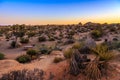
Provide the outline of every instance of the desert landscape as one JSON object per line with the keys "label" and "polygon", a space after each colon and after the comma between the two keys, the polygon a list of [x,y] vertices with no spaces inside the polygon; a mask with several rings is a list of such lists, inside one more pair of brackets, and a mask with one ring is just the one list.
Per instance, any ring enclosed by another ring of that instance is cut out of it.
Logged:
{"label": "desert landscape", "polygon": [[24,25],[26,24],[20,25],[15,24],[17,25],[0,26],[0,76],[0,80],[87,80],[85,79],[92,80],[119,80],[120,78],[120,28],[120,24],[106,24],[108,23],[103,24],[89,22],[85,24],[78,23],[80,24],[66,25]]}
{"label": "desert landscape", "polygon": [[0,80],[120,80],[120,0],[0,0]]}

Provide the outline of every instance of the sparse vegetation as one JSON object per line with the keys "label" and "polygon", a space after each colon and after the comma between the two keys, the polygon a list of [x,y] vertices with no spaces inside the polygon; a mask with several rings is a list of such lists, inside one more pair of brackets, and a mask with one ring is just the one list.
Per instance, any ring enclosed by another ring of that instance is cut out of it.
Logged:
{"label": "sparse vegetation", "polygon": [[20,42],[24,44],[24,43],[28,43],[29,41],[29,39],[27,38],[22,38],[21,37]]}
{"label": "sparse vegetation", "polygon": [[85,69],[85,74],[88,80],[96,80],[101,79],[102,75],[102,74],[99,68],[99,61],[95,59],[95,60],[89,63],[88,64]]}
{"label": "sparse vegetation", "polygon": [[70,48],[64,51],[64,57],[68,59],[72,57],[73,51],[73,50],[74,49]]}
{"label": "sparse vegetation", "polygon": [[20,63],[27,63],[31,61],[31,60],[30,56],[26,55],[22,55],[20,56],[19,56],[15,59]]}
{"label": "sparse vegetation", "polygon": [[0,60],[4,59],[5,55],[2,53],[0,53]]}
{"label": "sparse vegetation", "polygon": [[11,47],[14,48],[16,47],[16,41],[12,41],[11,43]]}
{"label": "sparse vegetation", "polygon": [[[101,79],[105,76],[106,77],[111,75],[112,71],[110,68],[115,66],[116,69],[114,70],[113,74],[117,74],[116,70],[118,69],[117,67],[119,63],[118,57],[116,60],[117,61],[117,65],[115,61],[111,61],[116,58],[113,57],[115,57],[119,55],[120,45],[120,41],[119,28],[120,24],[105,24],[93,23],[89,22],[85,24],[61,25],[18,25],[0,26],[0,51],[4,53],[5,53],[5,55],[1,53],[0,54],[0,58],[1,62],[0,63],[4,63],[4,55],[6,59],[5,60],[5,65],[6,63],[9,71],[9,67],[7,62],[8,60],[9,63],[8,58],[10,54],[10,59],[13,58],[17,60],[19,62],[15,63],[18,64],[32,62],[28,64],[22,64],[20,67],[24,67],[22,66],[25,65],[27,69],[30,64],[30,69],[34,64],[34,68],[39,67],[39,66],[35,66],[40,64],[40,69],[41,67],[49,68],[44,70],[52,70],[53,72],[50,72],[50,77],[47,80],[52,80],[55,78],[55,80],[63,80],[67,80],[69,76],[72,77],[71,80],[79,80],[79,75],[82,78],[81,74],[85,76],[89,80],[96,80]],[[45,80],[47,79],[44,79],[43,74],[44,71],[40,71],[40,74],[38,69],[31,71],[27,70],[13,71],[3,75],[4,76],[0,79],[3,80],[19,80],[17,79],[24,80]],[[62,66],[66,67],[66,71],[65,69],[63,73],[61,70],[59,74],[65,75],[63,76],[65,77],[58,79],[55,77],[57,77],[58,73],[52,74],[54,73],[54,72],[53,68],[57,68],[60,70],[64,69],[62,67]],[[16,55],[22,53],[25,55],[21,55],[16,58]],[[58,63],[53,65],[52,66],[50,65],[54,63]],[[44,73],[47,73],[47,78],[48,78],[48,74],[47,71]],[[3,68],[1,66],[1,73]],[[25,51],[26,48],[29,51]],[[4,64],[0,65],[2,66],[3,65],[4,67]],[[111,64],[114,62],[115,64]],[[65,66],[63,65],[67,65],[67,67]],[[11,63],[10,66],[12,66]],[[13,48],[15,49],[10,49]]]}
{"label": "sparse vegetation", "polygon": [[2,78],[0,78],[0,80],[43,80],[44,78],[45,73],[44,72],[43,70],[38,69],[30,70],[24,69],[22,70],[12,71],[6,74],[3,74]]}
{"label": "sparse vegetation", "polygon": [[46,38],[43,36],[41,36],[38,38],[39,42],[42,42],[46,41]]}
{"label": "sparse vegetation", "polygon": [[82,44],[78,42],[77,42],[73,44],[72,48],[76,49],[80,49],[82,46]]}
{"label": "sparse vegetation", "polygon": [[102,32],[101,32],[98,30],[93,30],[91,33],[92,37],[95,39],[100,38],[102,36]]}
{"label": "sparse vegetation", "polygon": [[35,50],[31,49],[26,52],[27,54],[27,55],[31,56],[31,60],[32,58],[32,57],[37,55],[39,53]]}
{"label": "sparse vegetation", "polygon": [[95,54],[97,54],[100,58],[100,60],[107,61],[111,60],[112,58],[113,60],[114,54],[110,51],[109,51],[108,47],[105,45],[104,45],[100,44],[102,45],[97,45],[96,48],[93,49]]}
{"label": "sparse vegetation", "polygon": [[42,54],[50,54],[52,52],[52,48],[49,47],[45,45],[43,45],[39,48],[39,52]]}

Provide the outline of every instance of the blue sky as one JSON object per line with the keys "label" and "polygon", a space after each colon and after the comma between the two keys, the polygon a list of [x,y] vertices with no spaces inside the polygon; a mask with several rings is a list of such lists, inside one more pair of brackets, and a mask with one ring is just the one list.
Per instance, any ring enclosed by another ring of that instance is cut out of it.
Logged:
{"label": "blue sky", "polygon": [[89,21],[94,22],[98,22],[102,23],[106,22],[110,23],[115,22],[120,22],[120,0],[0,0],[0,24],[75,24],[79,22],[83,22],[84,23]]}

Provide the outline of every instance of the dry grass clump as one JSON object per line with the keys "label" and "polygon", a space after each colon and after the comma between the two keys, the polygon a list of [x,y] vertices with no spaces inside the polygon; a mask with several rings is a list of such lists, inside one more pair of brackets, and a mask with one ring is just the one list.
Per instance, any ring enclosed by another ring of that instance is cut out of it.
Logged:
{"label": "dry grass clump", "polygon": [[64,51],[64,56],[66,59],[70,59],[73,53],[74,49],[70,48]]}
{"label": "dry grass clump", "polygon": [[80,49],[83,45],[82,43],[77,42],[73,44],[72,48],[76,49]]}
{"label": "dry grass clump", "polygon": [[44,80],[44,77],[43,77],[45,73],[44,71],[39,69],[30,70],[22,69],[24,70],[12,71],[6,74],[2,74],[4,75],[0,78],[0,80]]}
{"label": "dry grass clump", "polygon": [[88,64],[85,69],[85,74],[87,78],[87,80],[97,80],[101,78],[102,74],[100,69],[99,68],[99,62],[96,58],[95,60],[89,63]]}
{"label": "dry grass clump", "polygon": [[101,45],[97,45],[93,50],[96,55],[100,57],[100,60],[104,61],[108,61],[113,59],[114,57],[114,55],[112,51],[109,51],[108,47],[105,45],[99,44]]}

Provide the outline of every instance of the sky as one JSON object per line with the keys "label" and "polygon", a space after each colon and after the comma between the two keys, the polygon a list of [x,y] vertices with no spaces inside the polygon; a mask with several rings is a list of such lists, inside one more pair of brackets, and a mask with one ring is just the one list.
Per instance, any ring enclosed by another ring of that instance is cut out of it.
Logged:
{"label": "sky", "polygon": [[29,24],[33,25],[50,24],[76,24],[80,22],[84,23],[89,22],[110,23],[120,23],[120,0],[0,0],[0,24],[4,25],[5,24]]}

